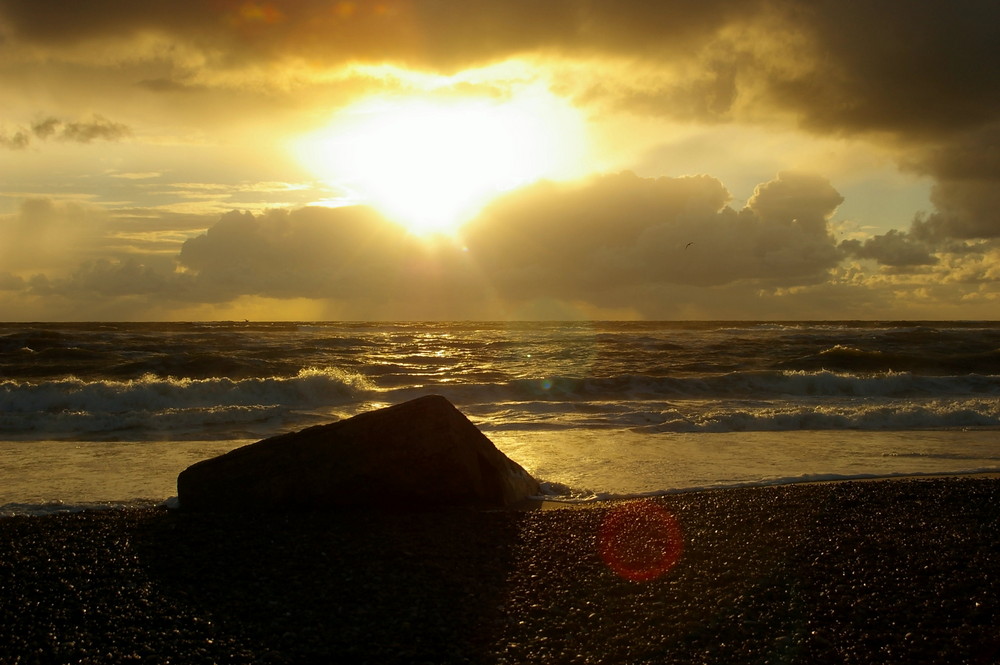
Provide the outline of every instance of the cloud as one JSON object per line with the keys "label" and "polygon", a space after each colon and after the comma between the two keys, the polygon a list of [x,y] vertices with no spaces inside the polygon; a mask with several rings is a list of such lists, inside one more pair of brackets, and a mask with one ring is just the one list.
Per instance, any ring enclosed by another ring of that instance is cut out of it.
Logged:
{"label": "cloud", "polygon": [[761,3],[750,0],[679,0],[670,3],[622,2],[612,6],[600,1],[556,0],[541,3],[524,0],[511,0],[501,3],[481,3],[392,0],[377,3],[322,0],[300,0],[292,4],[263,0],[223,0],[207,3],[197,0],[146,3],[143,7],[120,0],[95,0],[82,7],[53,0],[2,0],[0,13],[13,40],[60,50],[100,41],[133,46],[142,37],[155,34],[208,51],[261,60],[292,56],[322,57],[330,61],[392,62],[420,67],[447,68],[505,59],[519,53],[545,51],[577,53],[627,52],[638,55],[653,52],[682,53],[728,22],[752,14]]}
{"label": "cloud", "polygon": [[123,124],[110,121],[99,116],[95,116],[90,122],[67,122],[62,124],[58,138],[62,140],[83,143],[87,143],[98,139],[110,141],[115,141],[130,135],[131,130]]}
{"label": "cloud", "polygon": [[332,298],[353,305],[352,311],[385,316],[445,316],[466,318],[488,306],[497,311],[595,311],[626,307],[639,314],[662,315],[663,289],[694,289],[744,284],[795,286],[819,281],[840,258],[824,223],[841,199],[825,179],[787,172],[761,188],[743,211],[728,208],[729,196],[722,184],[710,177],[646,179],[627,173],[597,178],[577,187],[543,183],[508,196],[463,230],[460,244],[421,242],[362,207],[271,212],[260,216],[230,212],[205,234],[186,243],[179,260],[193,277],[192,297],[226,299],[243,296]]}
{"label": "cloud", "polygon": [[828,233],[827,222],[834,212],[844,199],[824,177],[815,174],[792,172],[779,173],[776,179],[758,186],[753,196],[748,202],[748,207],[765,223],[784,225],[791,224],[814,236],[824,236]]}
{"label": "cloud", "polygon": [[931,195],[935,210],[931,215],[919,218],[914,222],[913,231],[917,237],[930,241],[938,241],[949,238],[967,239],[1000,237],[1000,117],[996,122],[977,129],[963,132],[952,140],[922,151],[907,163],[908,168],[935,176],[937,180]]}
{"label": "cloud", "polygon": [[206,233],[186,241],[177,259],[190,281],[179,298],[194,302],[225,302],[247,296],[282,299],[309,298],[338,303],[337,311],[346,318],[425,318],[456,319],[485,317],[494,303],[489,284],[468,260],[467,253],[450,242],[425,241],[414,237],[367,206],[352,206],[336,208],[307,207],[294,210],[271,210],[257,216],[234,211],[223,216]]}
{"label": "cloud", "polygon": [[80,293],[90,296],[117,297],[135,295],[169,295],[176,298],[183,288],[185,278],[174,275],[163,261],[158,261],[161,265],[151,264],[133,257],[121,259],[100,259],[84,262],[74,272],[58,289],[64,293]]}
{"label": "cloud", "polygon": [[24,288],[24,279],[18,276],[8,273],[0,273],[0,291],[19,291]]}
{"label": "cloud", "polygon": [[42,139],[46,139],[55,134],[60,124],[62,124],[61,121],[56,118],[48,118],[33,124],[32,129],[35,136]]}
{"label": "cloud", "polygon": [[[627,173],[599,177],[574,185],[540,183],[499,200],[453,240],[415,238],[368,207],[358,206],[226,213],[173,252],[116,253],[87,239],[87,251],[60,250],[41,268],[38,263],[15,270],[0,261],[0,299],[11,316],[39,316],[38,302],[74,317],[162,317],[171,312],[201,317],[290,316],[296,311],[348,319],[465,319],[613,317],[642,318],[828,318],[832,316],[877,317],[982,317],[1000,298],[996,243],[985,241],[965,246],[965,252],[934,253],[901,231],[836,246],[827,226],[842,197],[819,176],[791,172],[760,185],[745,207],[734,209],[724,186],[713,177],[643,178]],[[52,233],[64,233],[89,210],[76,205],[36,202],[16,218],[25,224],[46,219]],[[872,272],[849,257],[877,259],[884,269]]]}
{"label": "cloud", "polygon": [[893,229],[884,234],[867,239],[863,242],[855,239],[843,241],[839,246],[847,253],[859,258],[872,259],[883,265],[897,267],[929,266],[938,263],[938,259],[932,255],[930,247],[906,233]]}
{"label": "cloud", "polygon": [[825,225],[842,199],[826,180],[811,175],[787,172],[761,186],[742,211],[729,208],[729,193],[719,181],[707,176],[648,179],[626,173],[595,178],[573,186],[542,183],[500,199],[454,241],[416,238],[366,206],[268,211],[259,215],[233,211],[222,216],[203,233],[185,241],[174,260],[161,254],[82,259],[74,270],[34,283],[33,291],[106,297],[144,294],[175,302],[225,302],[242,297],[328,299],[367,314],[466,318],[490,310],[525,307],[527,302],[573,303],[575,309],[642,312],[649,305],[643,300],[666,286],[715,287],[743,282],[776,287],[809,284],[820,280],[841,258]]}
{"label": "cloud", "polygon": [[52,139],[69,142],[82,143],[89,143],[96,140],[117,141],[131,135],[131,129],[126,125],[95,115],[90,121],[66,121],[53,117],[49,117],[35,123],[29,129],[21,128],[12,135],[0,134],[0,145],[12,149],[20,149],[27,148],[33,139],[45,140]]}
{"label": "cloud", "polygon": [[810,283],[822,278],[841,258],[825,225],[842,199],[826,180],[815,176],[788,172],[759,187],[743,210],[728,208],[729,194],[719,181],[708,176],[648,179],[624,173],[592,179],[584,186],[566,188],[544,183],[496,203],[462,233],[471,256],[506,296],[521,299],[540,292],[559,298],[588,298],[608,294],[601,304],[610,303],[625,291],[663,285],[719,286],[745,280],[787,285]]}
{"label": "cloud", "polygon": [[[20,47],[26,57],[92,58],[105,53],[109,61],[181,59],[202,69],[259,68],[265,64],[294,61],[332,69],[349,63],[390,64],[445,73],[517,57],[584,62],[591,73],[576,85],[565,80],[566,87],[595,96],[607,95],[646,113],[703,117],[717,114],[768,119],[777,108],[819,132],[881,132],[911,136],[935,135],[996,120],[1000,96],[1000,64],[994,56],[1000,33],[997,5],[993,0],[967,0],[958,7],[931,0],[909,0],[903,12],[894,0],[847,3],[836,0],[814,0],[804,9],[798,0],[675,0],[671,2],[570,0],[470,3],[459,0],[387,0],[383,2],[235,0],[131,3],[120,0],[94,0],[83,5],[52,0],[0,0],[0,19],[11,47]],[[161,75],[142,79],[147,86],[174,88],[177,80]],[[598,64],[622,64],[614,79]]]}
{"label": "cloud", "polygon": [[863,258],[875,258],[885,265],[897,266],[912,265],[927,265],[935,261],[929,254],[936,252],[968,253],[979,251],[972,241],[1000,239],[1000,119],[988,125],[958,132],[948,138],[910,150],[901,161],[905,169],[933,176],[936,180],[931,192],[932,212],[916,214],[908,232],[892,232],[865,242],[859,254],[858,246],[845,244],[844,248]]}
{"label": "cloud", "polygon": [[17,150],[27,148],[31,141],[30,134],[22,130],[19,130],[11,135],[4,132],[0,132],[0,146],[10,149]]}
{"label": "cloud", "polygon": [[241,295],[259,295],[275,297],[320,297],[385,296],[387,286],[405,258],[402,254],[404,235],[400,228],[391,224],[369,208],[357,206],[341,208],[304,208],[293,211],[271,210],[258,217],[248,213],[232,212],[225,215],[204,234],[185,242],[179,256],[180,265],[197,276],[197,284],[208,297],[226,299]]}
{"label": "cloud", "polygon": [[997,5],[989,0],[974,0],[948,8],[933,0],[912,0],[903,11],[892,1],[845,3],[834,0],[816,0],[803,12],[794,1],[776,3],[782,24],[795,39],[800,64],[798,69],[773,70],[767,90],[803,115],[804,124],[825,130],[879,131],[916,136],[954,132],[956,127],[976,126],[995,117],[1000,96],[1000,66],[992,56],[999,33]]}

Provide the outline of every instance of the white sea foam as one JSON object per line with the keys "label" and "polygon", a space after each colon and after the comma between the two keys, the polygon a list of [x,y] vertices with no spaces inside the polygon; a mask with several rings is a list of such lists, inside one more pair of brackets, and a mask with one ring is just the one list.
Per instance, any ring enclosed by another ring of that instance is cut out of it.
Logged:
{"label": "white sea foam", "polygon": [[114,435],[123,431],[145,431],[160,439],[168,433],[178,435],[201,428],[226,428],[220,434],[225,438],[242,437],[247,427],[257,423],[277,424],[292,411],[303,413],[301,423],[310,420],[311,409],[351,403],[373,389],[365,377],[333,369],[308,368],[291,377],[233,379],[225,378],[200,379],[161,377],[148,374],[134,380],[83,380],[73,377],[43,382],[9,381],[0,382],[0,435],[11,433],[20,437]]}
{"label": "white sea foam", "polygon": [[646,413],[643,417],[651,424],[635,425],[634,430],[649,432],[717,432],[827,430],[907,430],[937,428],[1000,427],[1000,401],[992,398],[968,398],[964,399],[932,399],[905,402],[860,400],[856,401],[812,401],[805,403],[777,403],[759,402],[749,408],[730,403],[701,404],[685,409],[673,408],[665,409],[661,422],[655,422],[656,414]]}

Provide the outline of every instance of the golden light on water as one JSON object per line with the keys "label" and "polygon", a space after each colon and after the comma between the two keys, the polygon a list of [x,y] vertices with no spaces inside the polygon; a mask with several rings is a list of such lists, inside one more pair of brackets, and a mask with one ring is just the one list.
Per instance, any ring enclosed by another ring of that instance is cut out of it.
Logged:
{"label": "golden light on water", "polygon": [[538,89],[499,99],[482,97],[438,98],[431,97],[373,98],[339,112],[328,126],[299,140],[294,147],[297,157],[321,179],[333,186],[351,191],[360,202],[369,204],[416,234],[451,232],[477,214],[488,202],[502,193],[543,178],[562,179],[576,176],[586,144],[582,118],[570,105],[544,90]]}

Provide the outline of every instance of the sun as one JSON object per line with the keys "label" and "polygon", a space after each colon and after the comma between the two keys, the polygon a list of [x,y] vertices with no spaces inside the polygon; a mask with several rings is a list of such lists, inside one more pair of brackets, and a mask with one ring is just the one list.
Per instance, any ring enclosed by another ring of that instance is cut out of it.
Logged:
{"label": "sun", "polygon": [[327,127],[298,141],[294,148],[299,160],[329,185],[352,192],[357,200],[371,205],[415,234],[451,233],[482,210],[489,201],[504,192],[544,178],[560,179],[578,176],[584,144],[583,120],[574,108],[545,90],[501,99],[470,97],[440,99],[432,96],[373,98],[358,103],[338,113]]}

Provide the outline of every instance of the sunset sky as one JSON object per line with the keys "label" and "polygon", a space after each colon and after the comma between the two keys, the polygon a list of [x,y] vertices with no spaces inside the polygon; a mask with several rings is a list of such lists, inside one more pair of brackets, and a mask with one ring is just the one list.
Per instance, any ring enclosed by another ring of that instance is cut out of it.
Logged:
{"label": "sunset sky", "polygon": [[1000,4],[994,0],[511,0],[286,0],[0,0],[0,319],[7,321],[297,319],[1000,319]]}

